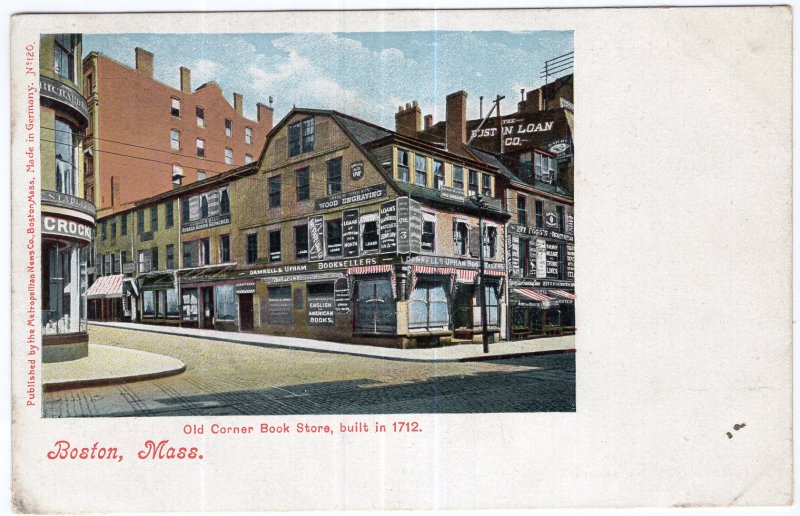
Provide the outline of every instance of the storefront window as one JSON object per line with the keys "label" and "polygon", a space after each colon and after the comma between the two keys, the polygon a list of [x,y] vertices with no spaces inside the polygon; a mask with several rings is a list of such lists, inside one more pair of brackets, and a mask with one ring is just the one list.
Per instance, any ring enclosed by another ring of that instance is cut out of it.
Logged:
{"label": "storefront window", "polygon": [[222,285],[216,287],[215,302],[216,300],[216,320],[235,320],[236,316],[236,299],[234,285]]}
{"label": "storefront window", "polygon": [[143,291],[143,315],[146,317],[154,317],[156,313],[155,304],[155,291]]}
{"label": "storefront window", "polygon": [[196,288],[191,289],[184,289],[182,292],[182,315],[184,320],[194,321],[198,320],[198,292]]}
{"label": "storefront window", "polygon": [[180,312],[178,300],[178,293],[177,289],[170,289],[166,291],[166,296],[167,316],[172,317],[176,317],[180,315]]}
{"label": "storefront window", "polygon": [[77,157],[76,152],[76,139],[78,135],[71,125],[64,121],[56,118],[55,125],[56,191],[70,195],[75,195],[77,174],[76,173],[76,161]]}
{"label": "storefront window", "polygon": [[419,281],[410,298],[410,315],[409,328],[447,328],[449,325],[449,306],[445,288],[445,280],[438,281]]}
{"label": "storefront window", "polygon": [[45,241],[43,245],[42,266],[43,277],[42,282],[42,323],[44,335],[67,333],[74,333],[86,331],[85,313],[81,292],[85,290],[85,253],[81,253],[79,246],[75,243],[52,241]]}
{"label": "storefront window", "polygon": [[269,287],[267,304],[268,308],[268,320],[269,324],[284,325],[292,325],[291,286],[281,286],[279,287]]}
{"label": "storefront window", "polygon": [[[499,326],[499,306],[498,291],[499,285],[488,283],[486,285],[486,301],[487,321],[489,326]],[[475,301],[473,308],[473,316],[474,326],[482,326],[480,290],[476,288]]]}
{"label": "storefront window", "polygon": [[371,280],[361,280],[356,283],[356,313],[355,324],[357,330],[375,332],[394,332],[396,327],[396,307],[389,279],[373,279]]}

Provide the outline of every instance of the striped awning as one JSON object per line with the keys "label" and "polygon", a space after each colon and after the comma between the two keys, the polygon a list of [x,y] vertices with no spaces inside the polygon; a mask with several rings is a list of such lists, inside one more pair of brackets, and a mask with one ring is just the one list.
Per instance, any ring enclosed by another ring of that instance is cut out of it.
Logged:
{"label": "striped awning", "polygon": [[477,275],[479,271],[464,269],[457,269],[457,281],[461,283],[474,283]]}
{"label": "striped awning", "polygon": [[254,279],[249,281],[241,281],[235,283],[235,292],[238,296],[238,294],[251,294],[255,293],[255,283]]}
{"label": "striped awning", "polygon": [[514,288],[512,291],[512,293],[522,298],[535,301],[542,302],[549,302],[554,299],[550,297],[541,292],[532,289]]}
{"label": "striped awning", "polygon": [[393,266],[390,264],[386,264],[382,265],[377,265],[354,267],[349,268],[346,272],[350,275],[357,275],[376,274],[387,273],[393,271]]}
{"label": "striped awning", "polygon": [[486,276],[505,276],[505,272],[503,270],[491,269],[485,269],[485,271],[484,272]]}
{"label": "striped awning", "polygon": [[447,275],[447,276],[456,274],[456,268],[448,268],[425,266],[412,266],[411,271],[417,274],[442,275]]}
{"label": "striped awning", "polygon": [[566,291],[560,290],[550,290],[549,293],[557,297],[557,302],[562,303],[572,303],[577,298],[574,294]]}
{"label": "striped awning", "polygon": [[87,299],[116,298],[121,298],[123,295],[123,283],[124,275],[120,274],[118,275],[102,276],[96,279],[86,292]]}

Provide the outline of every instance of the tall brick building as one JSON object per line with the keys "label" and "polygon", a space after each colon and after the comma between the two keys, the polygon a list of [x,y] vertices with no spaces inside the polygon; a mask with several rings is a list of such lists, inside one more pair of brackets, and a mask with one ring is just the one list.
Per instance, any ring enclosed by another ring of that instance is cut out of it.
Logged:
{"label": "tall brick building", "polygon": [[256,121],[244,117],[242,95],[233,93],[233,106],[226,100],[220,87],[214,82],[208,82],[192,90],[191,71],[183,67],[176,71],[180,76],[180,90],[153,79],[154,54],[140,48],[135,48],[136,66],[131,68],[93,51],[83,59],[83,92],[88,100],[90,119],[87,129],[84,170],[86,197],[94,202],[101,214],[114,213],[131,206],[135,202],[192,182],[205,179],[258,159],[266,135],[273,125],[273,109],[258,102]]}

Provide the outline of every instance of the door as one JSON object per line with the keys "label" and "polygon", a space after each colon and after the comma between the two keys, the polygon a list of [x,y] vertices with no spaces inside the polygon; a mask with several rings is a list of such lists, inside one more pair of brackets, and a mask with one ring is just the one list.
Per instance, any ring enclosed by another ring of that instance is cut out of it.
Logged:
{"label": "door", "polygon": [[206,287],[202,289],[203,303],[203,315],[201,323],[201,328],[213,328],[214,310],[214,304],[213,287]]}
{"label": "door", "polygon": [[239,294],[239,329],[243,332],[250,332],[254,331],[253,297],[253,294]]}

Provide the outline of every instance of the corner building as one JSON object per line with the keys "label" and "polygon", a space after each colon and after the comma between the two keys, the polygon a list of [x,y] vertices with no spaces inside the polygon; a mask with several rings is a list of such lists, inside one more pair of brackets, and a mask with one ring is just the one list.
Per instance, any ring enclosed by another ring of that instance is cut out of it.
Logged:
{"label": "corner building", "polygon": [[41,209],[41,317],[43,362],[55,362],[79,359],[88,355],[88,337],[86,323],[87,258],[90,254],[95,224],[95,206],[83,197],[83,178],[81,173],[84,161],[83,133],[89,121],[87,105],[82,93],[81,34],[50,34],[40,38],[40,119]]}

